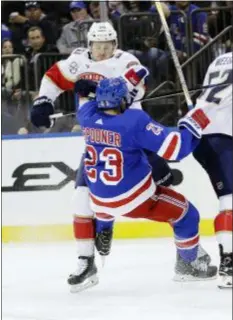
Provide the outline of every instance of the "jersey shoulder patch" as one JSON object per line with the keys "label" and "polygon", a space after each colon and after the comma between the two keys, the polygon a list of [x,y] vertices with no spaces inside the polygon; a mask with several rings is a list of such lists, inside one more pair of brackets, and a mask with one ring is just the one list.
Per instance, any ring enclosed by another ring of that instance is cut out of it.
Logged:
{"label": "jersey shoulder patch", "polygon": [[146,129],[148,131],[152,131],[152,133],[158,136],[159,135],[160,135],[163,130],[163,127],[158,124],[154,123],[155,122],[151,122],[147,124]]}

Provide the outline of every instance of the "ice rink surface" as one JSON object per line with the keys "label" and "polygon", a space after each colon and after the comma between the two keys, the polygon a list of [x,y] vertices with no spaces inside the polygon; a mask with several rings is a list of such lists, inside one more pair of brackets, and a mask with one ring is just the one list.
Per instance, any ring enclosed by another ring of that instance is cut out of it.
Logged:
{"label": "ice rink surface", "polygon": [[[223,290],[217,289],[217,281],[185,283],[177,283],[172,281],[175,256],[175,249],[172,239],[145,239],[147,240],[114,241],[111,255],[107,258],[105,267],[100,272],[100,282],[97,286],[76,294],[71,294],[66,283],[66,278],[75,268],[75,246],[74,242],[39,244],[8,244],[3,246],[2,258],[2,279],[3,283],[2,296],[2,310],[3,320],[195,320],[228,320],[232,319],[232,293],[231,289]],[[205,248],[213,256],[213,262],[218,263],[217,246],[214,238],[203,238],[202,243]]]}

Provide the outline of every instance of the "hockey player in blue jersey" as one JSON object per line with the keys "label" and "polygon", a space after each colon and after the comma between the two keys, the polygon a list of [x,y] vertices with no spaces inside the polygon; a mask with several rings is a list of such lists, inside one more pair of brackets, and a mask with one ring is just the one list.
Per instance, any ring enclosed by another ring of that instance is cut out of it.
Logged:
{"label": "hockey player in blue jersey", "polygon": [[[114,224],[115,219],[111,216],[101,214],[97,214],[95,217],[96,234],[95,243],[97,250],[101,256],[105,256],[110,253]],[[171,170],[166,161],[155,153],[148,150],[144,150],[146,154],[152,170],[152,176],[156,185],[171,186],[173,181],[173,175]],[[75,190],[76,188],[76,197],[80,207],[79,211],[83,214],[85,211],[90,212],[87,207],[86,203],[89,202],[89,197],[87,200],[86,198],[88,194],[85,194],[85,187],[87,190],[87,185],[84,176],[84,163],[85,153],[80,162],[78,173],[76,179]],[[95,96],[95,93],[97,84],[92,81],[81,79],[76,83],[75,87],[76,99],[77,99],[76,103],[77,109],[79,104],[78,99],[79,96],[86,96],[90,95]],[[136,91],[141,84],[144,86],[147,73],[146,67],[141,66],[138,70],[137,74],[131,70],[129,70],[131,83],[135,83],[131,90]],[[74,219],[73,227],[76,240],[78,240],[76,236],[77,222],[77,218],[81,213],[76,212]],[[128,88],[133,85],[129,83],[129,77],[123,76],[127,83]],[[140,84],[136,82],[136,79],[140,79]],[[83,199],[80,204],[80,197]]]}
{"label": "hockey player in blue jersey", "polygon": [[85,178],[90,191],[90,214],[77,217],[77,223],[76,236],[80,243],[86,244],[86,251],[85,256],[79,256],[79,265],[77,271],[69,277],[68,282],[73,292],[79,291],[98,283],[97,270],[95,264],[93,239],[95,239],[95,224],[92,213],[115,217],[123,216],[133,218],[143,218],[155,221],[168,222],[174,230],[175,240],[177,251],[177,259],[175,271],[177,280],[188,280],[212,279],[216,276],[217,268],[210,265],[210,257],[199,245],[199,214],[196,208],[182,195],[166,187],[156,186],[152,178],[152,171],[144,150],[151,151],[168,160],[180,160],[192,152],[199,141],[203,130],[209,123],[209,119],[201,109],[190,112],[179,121],[177,130],[171,132],[167,128],[152,120],[144,111],[128,109],[128,91],[124,79],[120,78],[104,79],[99,83],[96,94],[96,99],[91,101],[86,98],[81,99],[78,114],[78,118],[82,128],[86,143]]}

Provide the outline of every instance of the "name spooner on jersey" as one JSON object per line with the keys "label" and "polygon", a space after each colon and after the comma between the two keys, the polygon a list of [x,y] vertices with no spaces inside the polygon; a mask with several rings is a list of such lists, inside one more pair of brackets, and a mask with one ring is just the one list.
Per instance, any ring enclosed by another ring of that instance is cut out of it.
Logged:
{"label": "name spooner on jersey", "polygon": [[83,133],[85,138],[86,143],[98,143],[117,147],[121,147],[121,136],[119,133],[112,131],[95,128],[88,128],[88,127],[83,129]]}

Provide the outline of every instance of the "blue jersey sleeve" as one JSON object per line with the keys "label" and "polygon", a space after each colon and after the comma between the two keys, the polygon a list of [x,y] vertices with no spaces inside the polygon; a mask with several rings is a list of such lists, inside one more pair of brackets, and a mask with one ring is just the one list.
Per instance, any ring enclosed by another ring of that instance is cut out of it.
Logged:
{"label": "blue jersey sleeve", "polygon": [[80,124],[82,126],[86,125],[85,124],[85,121],[90,119],[97,111],[97,102],[94,100],[90,101],[88,101],[82,104],[83,103],[80,103],[78,108],[76,112],[76,116],[77,120]]}
{"label": "blue jersey sleeve", "polygon": [[142,112],[142,116],[138,119],[135,137],[135,144],[140,148],[145,149],[156,152],[159,156],[165,159],[170,160],[181,160],[192,152],[199,142],[199,139],[194,136],[190,131],[185,128],[179,129],[170,129],[152,120],[146,113]]}

